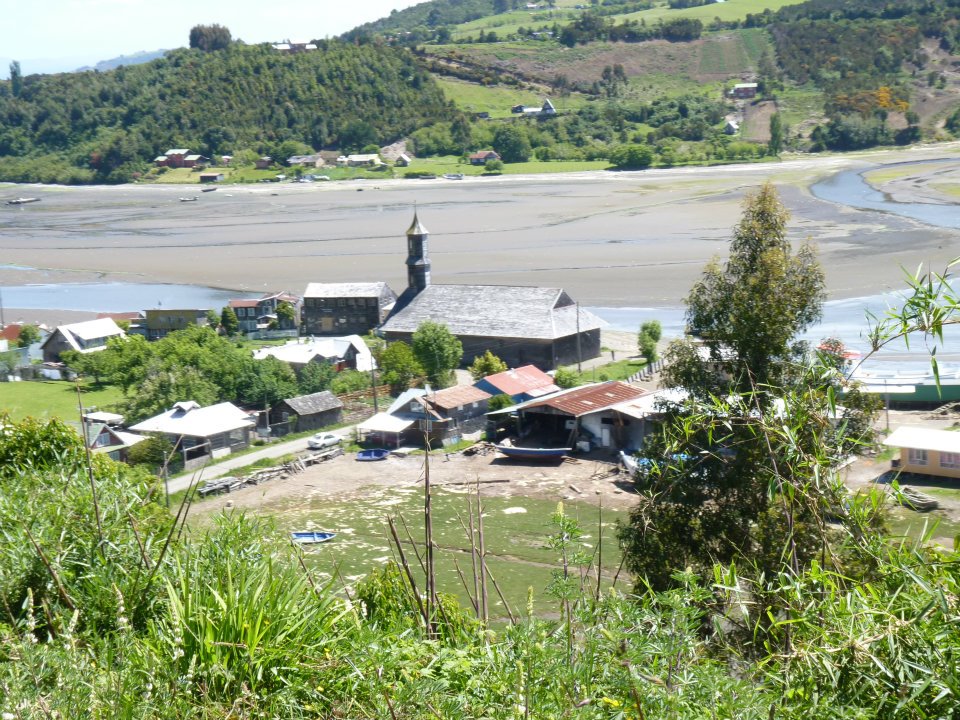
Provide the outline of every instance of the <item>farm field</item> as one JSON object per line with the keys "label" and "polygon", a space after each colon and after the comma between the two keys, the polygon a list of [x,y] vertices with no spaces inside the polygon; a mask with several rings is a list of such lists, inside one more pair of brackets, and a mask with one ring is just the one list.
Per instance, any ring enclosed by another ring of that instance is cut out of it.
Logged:
{"label": "farm field", "polygon": [[[48,419],[56,417],[69,422],[79,422],[79,415],[75,385],[65,381],[24,381],[22,382],[0,383],[0,414],[8,413],[13,420],[21,420],[28,417]],[[106,410],[123,398],[120,388],[110,387],[95,389],[82,384],[82,399],[85,411],[94,408]]]}
{"label": "farm field", "polygon": [[619,21],[626,19],[633,20],[644,20],[648,22],[673,18],[698,18],[706,24],[716,18],[725,21],[743,20],[748,14],[762,13],[766,8],[772,12],[786,6],[799,4],[804,0],[728,0],[722,3],[715,2],[710,4],[696,7],[680,9],[670,9],[664,1],[652,9],[616,16]]}
{"label": "farm field", "polygon": [[[510,108],[518,104],[533,106],[540,106],[545,96],[530,90],[522,90],[503,85],[487,86],[455,79],[441,77],[437,79],[445,94],[460,110],[469,113],[488,112],[492,118],[504,118],[513,117]],[[550,94],[551,100],[559,112],[579,109],[590,102],[586,97],[576,94],[560,97]]]}

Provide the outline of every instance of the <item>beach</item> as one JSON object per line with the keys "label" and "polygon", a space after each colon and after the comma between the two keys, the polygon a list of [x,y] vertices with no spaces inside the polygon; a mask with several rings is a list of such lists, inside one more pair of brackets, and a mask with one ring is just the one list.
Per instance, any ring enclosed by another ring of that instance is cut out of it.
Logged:
{"label": "beach", "polygon": [[[354,181],[336,183],[229,185],[201,194],[196,186],[133,185],[112,187],[0,186],[0,198],[33,196],[42,202],[0,208],[0,286],[87,282],[179,283],[227,289],[246,295],[278,290],[302,293],[308,282],[386,281],[398,294],[406,285],[406,232],[415,211],[428,230],[433,283],[473,283],[562,287],[583,305],[598,307],[678,307],[710,258],[724,255],[745,195],[766,181],[774,182],[791,214],[788,237],[795,245],[809,240],[817,246],[831,299],[860,297],[903,287],[903,268],[914,269],[921,263],[940,270],[958,254],[960,232],[880,211],[860,210],[814,197],[808,187],[819,179],[844,170],[883,170],[898,163],[950,159],[960,163],[955,145],[748,165],[555,175],[480,177],[463,179]],[[888,172],[878,184],[893,183],[897,201],[950,202],[950,196],[917,179],[927,173],[944,176],[941,162],[913,173]],[[27,311],[8,306],[5,319],[76,319],[63,308]]]}

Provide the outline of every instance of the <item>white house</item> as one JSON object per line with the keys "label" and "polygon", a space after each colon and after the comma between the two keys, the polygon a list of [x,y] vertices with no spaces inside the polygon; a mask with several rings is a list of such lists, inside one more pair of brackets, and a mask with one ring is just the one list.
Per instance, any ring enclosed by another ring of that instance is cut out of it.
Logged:
{"label": "white house", "polygon": [[94,320],[58,326],[54,332],[43,342],[41,347],[44,362],[59,362],[61,353],[69,350],[73,350],[85,354],[99,351],[105,349],[109,339],[115,337],[125,337],[125,333],[112,318],[103,318]]}

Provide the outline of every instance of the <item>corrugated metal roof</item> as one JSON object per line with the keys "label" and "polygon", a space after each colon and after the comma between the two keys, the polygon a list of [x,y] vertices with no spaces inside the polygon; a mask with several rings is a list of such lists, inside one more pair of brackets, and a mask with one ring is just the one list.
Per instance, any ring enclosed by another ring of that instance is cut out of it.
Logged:
{"label": "corrugated metal roof", "polygon": [[577,417],[612,407],[619,404],[642,396],[647,392],[618,381],[608,382],[580,387],[537,401],[532,401],[523,405],[523,410],[531,410],[544,407],[549,407],[562,413]]}
{"label": "corrugated metal roof", "polygon": [[204,408],[199,407],[196,402],[188,401],[175,404],[173,409],[130,427],[130,430],[138,432],[156,432],[173,435],[184,435],[194,437],[207,437],[245,427],[252,427],[254,423],[246,413],[228,401]]}
{"label": "corrugated metal roof", "polygon": [[533,395],[559,391],[559,387],[555,385],[552,377],[533,365],[527,365],[485,377],[484,380],[506,395],[513,396],[523,394]]}
{"label": "corrugated metal roof", "polygon": [[228,302],[229,307],[234,308],[247,308],[252,307],[256,308],[260,302],[255,299],[233,299]]}

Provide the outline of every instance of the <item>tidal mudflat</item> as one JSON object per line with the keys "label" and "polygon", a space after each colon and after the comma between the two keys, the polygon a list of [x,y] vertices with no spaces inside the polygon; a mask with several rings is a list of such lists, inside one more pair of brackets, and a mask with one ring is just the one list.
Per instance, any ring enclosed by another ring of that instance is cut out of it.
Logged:
{"label": "tidal mudflat", "polygon": [[[801,159],[774,164],[557,175],[424,180],[357,181],[341,183],[226,186],[202,195],[193,188],[162,186],[78,187],[0,186],[0,196],[31,194],[43,202],[0,210],[0,285],[95,281],[182,283],[249,293],[278,289],[301,291],[308,282],[386,280],[397,292],[405,285],[405,233],[415,208],[430,234],[433,282],[538,285],[564,287],[585,306],[678,306],[710,257],[724,254],[745,193],[768,179],[776,184],[791,214],[790,237],[795,242],[811,239],[818,245],[831,299],[870,295],[902,286],[903,270],[925,262],[938,269],[958,254],[960,231],[925,224],[887,211],[861,210],[815,197],[808,188],[816,180],[844,170],[880,168],[893,163],[958,157],[953,146],[877,152],[851,156]],[[923,185],[917,184],[914,199],[923,200]],[[181,202],[179,198],[197,194],[198,202]]]}

